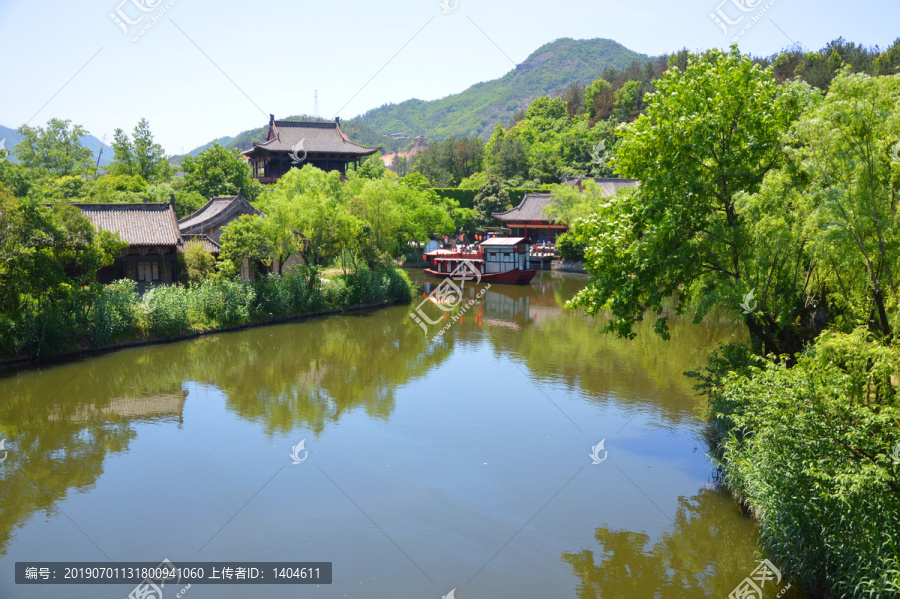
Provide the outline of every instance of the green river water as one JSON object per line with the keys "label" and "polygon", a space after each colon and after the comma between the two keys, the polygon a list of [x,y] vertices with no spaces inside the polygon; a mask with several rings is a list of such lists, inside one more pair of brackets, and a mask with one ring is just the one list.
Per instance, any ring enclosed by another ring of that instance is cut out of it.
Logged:
{"label": "green river water", "polygon": [[[14,563],[30,561],[90,561],[117,562],[312,561],[333,563],[332,585],[194,585],[189,589],[167,585],[163,597],[210,598],[352,597],[363,598],[726,598],[757,566],[757,527],[716,485],[703,434],[703,405],[682,373],[700,365],[714,345],[741,333],[725,325],[672,321],[670,342],[657,338],[647,322],[631,342],[598,334],[603,322],[561,307],[587,282],[583,276],[539,273],[530,286],[467,286],[475,301],[438,341],[408,318],[419,302],[373,311],[263,327],[123,351],[0,377],[0,434],[7,457],[0,466],[0,598],[127,598],[134,585],[15,585]],[[801,597],[783,581],[765,586],[764,597]],[[303,440],[302,463],[293,464],[292,449]],[[425,303],[430,318],[443,316],[437,305]]]}

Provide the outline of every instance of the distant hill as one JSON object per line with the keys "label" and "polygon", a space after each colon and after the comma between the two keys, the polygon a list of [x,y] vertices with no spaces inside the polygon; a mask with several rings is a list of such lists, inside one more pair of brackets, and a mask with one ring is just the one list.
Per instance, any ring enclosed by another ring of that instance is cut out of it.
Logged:
{"label": "distant hill", "polygon": [[424,135],[430,139],[439,140],[452,136],[478,135],[486,140],[497,124],[508,121],[516,111],[527,107],[534,98],[543,95],[554,95],[563,91],[575,81],[585,85],[598,78],[605,67],[626,68],[635,60],[643,63],[651,58],[647,55],[636,53],[613,41],[605,39],[577,40],[566,38],[554,41],[539,48],[522,63],[499,79],[476,84],[462,92],[438,100],[428,101],[413,99],[397,104],[390,104],[374,109],[348,122],[357,123],[383,135],[395,132],[407,132],[413,136]]}
{"label": "distant hill", "polygon": [[[641,63],[650,60],[649,56],[631,51],[615,41],[606,39],[577,40],[565,38],[544,45],[501,78],[476,84],[460,93],[429,101],[414,99],[373,109],[358,117],[341,122],[341,127],[354,142],[370,146],[380,146],[391,152],[410,146],[414,137],[421,135],[431,140],[437,141],[453,136],[477,135],[487,139],[497,124],[508,122],[515,112],[526,107],[538,96],[559,94],[575,81],[585,85],[598,78],[606,66],[624,70],[635,60]],[[241,149],[249,149],[253,143],[263,141],[268,128],[267,123],[260,127],[217,140],[220,144]],[[287,120],[323,120],[305,116],[278,117]],[[210,142],[191,151],[187,155],[195,156],[214,142]],[[403,134],[398,139],[390,136],[397,133]],[[173,157],[173,163],[181,157]]]}
{"label": "distant hill", "polygon": [[[0,125],[0,140],[5,140],[4,145],[5,149],[10,151],[10,160],[17,163],[18,161],[14,154],[15,146],[21,141],[22,136],[18,134],[17,128],[11,128]],[[92,150],[95,163],[101,146],[101,140],[91,134],[80,138],[82,145]],[[105,145],[103,151],[100,163],[101,166],[107,165],[112,160],[112,150],[109,145]]]}

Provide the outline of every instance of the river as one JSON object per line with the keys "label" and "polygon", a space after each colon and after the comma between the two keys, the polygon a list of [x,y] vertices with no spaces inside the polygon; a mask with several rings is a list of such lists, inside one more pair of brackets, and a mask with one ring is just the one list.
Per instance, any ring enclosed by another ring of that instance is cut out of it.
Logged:
{"label": "river", "polygon": [[[660,340],[644,322],[632,341],[600,335],[603,321],[562,307],[587,282],[583,276],[540,272],[529,287],[471,285],[465,290],[475,301],[456,323],[430,301],[421,309],[439,323],[424,332],[409,316],[417,304],[212,335],[176,343],[142,347],[0,377],[0,435],[7,456],[0,468],[0,598],[126,598],[134,585],[15,585],[13,563],[31,561],[161,562],[268,561],[333,562],[333,583],[328,585],[199,585],[164,588],[164,597],[215,598],[347,597],[358,598],[725,598],[758,567],[757,527],[716,484],[703,433],[703,405],[682,373],[702,364],[712,347],[742,333],[724,324],[672,320],[670,341]],[[783,580],[765,585],[764,597],[802,597]],[[440,340],[432,337],[446,322],[451,324]]]}

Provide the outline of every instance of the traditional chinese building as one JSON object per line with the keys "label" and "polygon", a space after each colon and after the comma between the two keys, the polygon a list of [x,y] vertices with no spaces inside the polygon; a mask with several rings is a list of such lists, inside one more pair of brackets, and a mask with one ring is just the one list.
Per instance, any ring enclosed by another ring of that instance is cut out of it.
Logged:
{"label": "traditional chinese building", "polygon": [[553,196],[549,194],[526,194],[518,206],[510,210],[500,213],[494,213],[493,216],[502,222],[510,231],[510,236],[528,238],[531,243],[555,242],[557,237],[568,230],[568,225],[560,223],[543,214],[543,208],[548,205]]}
{"label": "traditional chinese building", "polygon": [[293,167],[300,167],[310,164],[324,171],[339,171],[342,175],[346,173],[347,165],[352,163],[358,166],[363,157],[376,153],[380,148],[370,148],[352,142],[340,129],[340,119],[336,118],[334,122],[312,122],[277,120],[271,114],[266,142],[255,143],[252,148],[243,152],[250,164],[252,172],[251,176],[263,183],[274,183]]}
{"label": "traditional chinese building", "polygon": [[222,228],[244,215],[254,215],[259,216],[263,214],[254,207],[239,193],[234,196],[224,196],[214,197],[198,210],[192,214],[179,220],[178,225],[179,231],[186,241],[199,241],[204,244],[205,248],[212,253],[217,254]]}
{"label": "traditional chinese building", "polygon": [[128,248],[117,258],[112,266],[102,268],[97,272],[98,283],[108,283],[125,278],[136,281],[141,292],[153,284],[171,284],[177,280],[176,258],[178,249],[182,242],[173,206],[169,203],[116,203],[112,204],[74,204],[96,228],[118,233],[121,239],[128,244]]}
{"label": "traditional chinese building", "polygon": [[[531,242],[539,244],[544,242],[555,244],[557,237],[569,229],[566,223],[558,222],[543,214],[544,207],[548,205],[552,199],[552,194],[526,194],[518,206],[508,211],[500,213],[494,213],[493,216],[502,222],[510,231],[510,236],[518,236],[530,238]],[[563,177],[562,183],[583,189],[584,180],[593,180],[605,196],[612,196],[620,189],[624,187],[634,187],[639,185],[638,179],[573,177]]]}

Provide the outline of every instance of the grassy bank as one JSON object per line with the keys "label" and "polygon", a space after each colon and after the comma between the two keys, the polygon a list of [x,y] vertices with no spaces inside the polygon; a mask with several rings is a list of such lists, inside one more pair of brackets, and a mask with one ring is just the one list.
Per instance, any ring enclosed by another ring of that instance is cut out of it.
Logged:
{"label": "grassy bank", "polygon": [[337,309],[383,301],[409,301],[414,293],[412,285],[405,273],[398,269],[364,270],[332,278],[323,283],[314,270],[298,269],[281,276],[270,275],[248,284],[234,280],[215,281],[209,280],[194,286],[159,286],[139,296],[132,281],[124,280],[108,285],[94,285],[82,288],[67,287],[51,301],[27,302],[15,315],[0,315],[0,358],[44,359],[68,351],[97,348],[121,341],[136,339],[163,339],[193,331],[217,329],[330,309]]}
{"label": "grassy bank", "polygon": [[825,333],[792,367],[753,357],[745,346],[731,345],[713,359],[701,378],[701,389],[709,396],[713,425],[718,441],[717,456],[728,486],[762,524],[762,541],[788,579],[794,578],[817,597],[885,597],[900,594],[900,413],[897,384],[900,349],[879,344],[861,330],[851,334]]}

